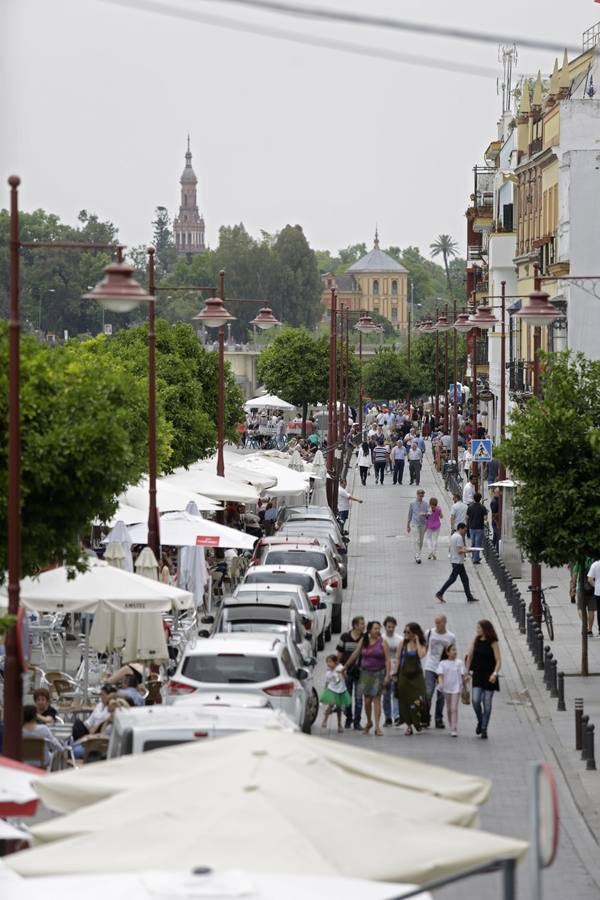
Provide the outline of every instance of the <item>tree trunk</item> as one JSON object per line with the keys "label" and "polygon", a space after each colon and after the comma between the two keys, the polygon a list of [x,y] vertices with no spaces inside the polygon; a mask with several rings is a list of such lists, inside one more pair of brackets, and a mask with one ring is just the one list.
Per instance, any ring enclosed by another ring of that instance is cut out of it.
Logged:
{"label": "tree trunk", "polygon": [[306,437],[306,426],[308,407],[308,403],[305,401],[302,405],[302,438],[305,439]]}
{"label": "tree trunk", "polygon": [[584,591],[584,587],[587,575],[584,559],[578,561],[579,569],[577,583],[577,605],[581,615],[581,676],[589,676],[588,651],[588,611],[587,596]]}
{"label": "tree trunk", "polygon": [[448,258],[446,253],[444,251],[443,255],[444,265],[447,281],[450,298],[453,299],[453,294],[448,263]]}

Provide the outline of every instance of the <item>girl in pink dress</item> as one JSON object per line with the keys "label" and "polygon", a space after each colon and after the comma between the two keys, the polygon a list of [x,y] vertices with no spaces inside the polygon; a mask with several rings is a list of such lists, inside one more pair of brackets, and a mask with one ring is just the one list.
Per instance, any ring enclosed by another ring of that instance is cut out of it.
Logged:
{"label": "girl in pink dress", "polygon": [[429,501],[430,511],[426,521],[426,528],[424,541],[425,547],[429,549],[428,559],[437,559],[436,553],[439,534],[441,526],[441,520],[443,517],[437,498],[433,497]]}

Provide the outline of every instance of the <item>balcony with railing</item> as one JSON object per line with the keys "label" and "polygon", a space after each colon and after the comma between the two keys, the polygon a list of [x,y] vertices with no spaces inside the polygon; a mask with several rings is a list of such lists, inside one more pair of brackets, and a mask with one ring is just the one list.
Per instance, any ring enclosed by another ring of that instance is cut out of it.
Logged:
{"label": "balcony with railing", "polygon": [[472,198],[476,216],[492,217],[494,202],[494,181],[496,169],[492,167],[482,166],[475,166],[473,170],[474,174],[474,190]]}
{"label": "balcony with railing", "polygon": [[512,400],[524,399],[532,394],[531,384],[529,378],[529,371],[528,364],[521,360],[517,360],[506,364],[508,378],[509,394]]}
{"label": "balcony with railing", "polygon": [[476,362],[477,366],[489,366],[488,343],[487,335],[477,338],[476,349]]}

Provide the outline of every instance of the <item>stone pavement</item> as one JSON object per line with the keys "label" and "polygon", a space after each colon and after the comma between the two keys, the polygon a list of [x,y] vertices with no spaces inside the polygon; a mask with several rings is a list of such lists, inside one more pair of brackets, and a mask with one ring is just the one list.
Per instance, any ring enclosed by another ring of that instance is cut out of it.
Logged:
{"label": "stone pavement", "polygon": [[[482,810],[482,828],[528,839],[528,780],[531,762],[549,760],[557,778],[561,808],[561,839],[557,860],[544,877],[544,898],[594,900],[600,897],[600,850],[594,836],[600,834],[596,817],[600,803],[594,802],[600,781],[600,772],[586,772],[572,749],[573,716],[571,703],[568,712],[557,713],[541,684],[540,674],[532,667],[526,647],[487,566],[466,564],[474,593],[481,602],[468,605],[459,580],[445,595],[447,603],[440,606],[434,596],[448,575],[449,504],[438,475],[430,464],[431,455],[428,447],[421,482],[427,497],[437,496],[442,505],[444,520],[436,560],[416,565],[406,527],[408,503],[414,498],[415,488],[409,486],[406,472],[403,486],[393,486],[389,477],[384,486],[375,486],[372,475],[364,489],[356,473],[350,472],[350,491],[365,501],[351,506],[349,554],[350,578],[345,600],[344,628],[355,614],[382,621],[386,614],[394,614],[401,628],[410,620],[418,621],[425,631],[441,609],[447,614],[449,627],[457,636],[459,654],[465,654],[479,618],[490,618],[499,632],[502,656],[501,691],[495,698],[487,743],[475,737],[475,718],[471,707],[459,707],[459,739],[451,739],[447,731],[429,730],[420,735],[404,736],[404,728],[386,728],[382,738],[347,730],[339,736],[332,727],[325,732],[330,738],[410,757],[491,778],[494,786],[490,800]],[[435,892],[443,900],[475,897],[485,900],[501,896],[497,876],[473,879]],[[530,896],[528,861],[519,870],[519,897]],[[567,615],[574,616],[571,608],[555,616],[557,635],[566,627]],[[579,684],[569,677],[568,696],[581,696]],[[566,672],[572,662],[562,648],[557,655]],[[315,672],[319,684],[323,681],[324,653]],[[322,733],[317,722],[314,733]]]}

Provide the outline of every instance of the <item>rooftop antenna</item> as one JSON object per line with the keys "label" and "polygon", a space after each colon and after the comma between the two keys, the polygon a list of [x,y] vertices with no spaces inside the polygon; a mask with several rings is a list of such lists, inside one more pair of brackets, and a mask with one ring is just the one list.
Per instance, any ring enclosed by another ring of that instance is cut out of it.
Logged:
{"label": "rooftop antenna", "polygon": [[517,46],[514,44],[510,46],[500,45],[498,52],[498,59],[503,65],[503,72],[501,88],[502,92],[502,114],[509,112],[511,107],[513,66],[516,66],[518,58]]}

